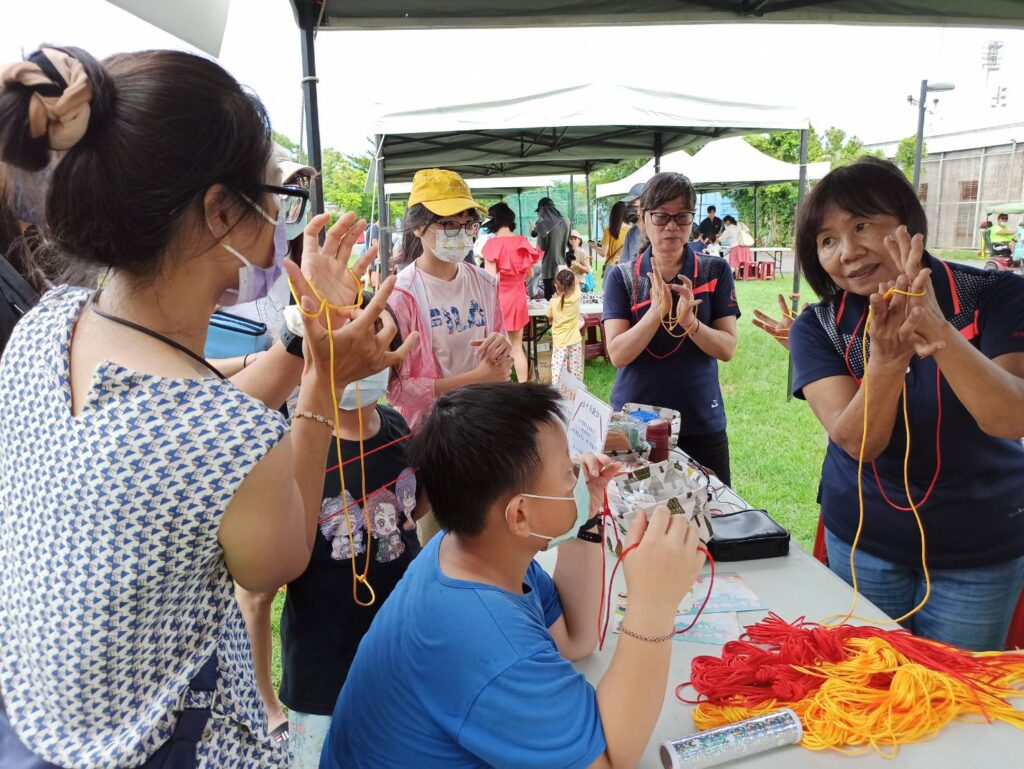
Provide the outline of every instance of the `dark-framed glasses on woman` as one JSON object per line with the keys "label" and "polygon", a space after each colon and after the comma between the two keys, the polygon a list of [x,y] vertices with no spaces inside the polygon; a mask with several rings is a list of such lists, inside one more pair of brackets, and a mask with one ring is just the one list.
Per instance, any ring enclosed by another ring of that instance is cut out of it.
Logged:
{"label": "dark-framed glasses on woman", "polygon": [[298,185],[289,184],[284,186],[268,185],[263,185],[263,189],[275,196],[275,203],[279,205],[279,210],[284,212],[284,218],[285,224],[296,224],[304,221],[305,212],[309,197],[309,191]]}
{"label": "dark-framed glasses on woman", "polygon": [[681,228],[692,225],[695,218],[695,211],[684,212],[676,214],[670,214],[666,212],[657,211],[648,212],[651,220],[654,225],[660,227],[664,227],[668,225],[670,221],[674,221],[677,226]]}

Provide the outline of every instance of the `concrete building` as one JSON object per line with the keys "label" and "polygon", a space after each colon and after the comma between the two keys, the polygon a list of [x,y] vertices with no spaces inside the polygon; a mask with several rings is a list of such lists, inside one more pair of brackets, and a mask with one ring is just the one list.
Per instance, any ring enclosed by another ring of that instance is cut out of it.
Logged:
{"label": "concrete building", "polygon": [[[936,248],[979,248],[979,224],[985,218],[988,206],[1024,200],[1024,122],[973,130],[925,136],[926,157],[922,161],[920,194],[929,220],[929,245]],[[867,145],[867,149],[881,150],[890,158],[894,156],[898,141]],[[1021,217],[1011,216],[1011,224],[1016,225]]]}

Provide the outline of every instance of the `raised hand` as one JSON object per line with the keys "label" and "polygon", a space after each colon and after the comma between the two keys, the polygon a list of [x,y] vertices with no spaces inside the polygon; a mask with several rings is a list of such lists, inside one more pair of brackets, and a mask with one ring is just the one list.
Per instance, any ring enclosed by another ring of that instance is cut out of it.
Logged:
{"label": "raised hand", "polygon": [[[319,235],[330,219],[330,214],[319,214],[309,222],[304,231],[301,276],[292,278],[293,285],[305,284],[302,293],[313,295],[319,306],[321,298],[334,308],[355,306],[362,288],[361,279],[378,252],[376,246],[369,249],[350,268],[349,264],[353,248],[366,227],[366,222],[351,212],[344,212],[327,232],[323,245],[319,244]],[[351,316],[351,312],[334,309],[331,313],[331,327],[338,327]],[[326,329],[327,320],[326,315],[319,320]]]}
{"label": "raised hand", "polygon": [[[789,349],[789,331],[796,317],[792,312],[784,296],[780,293],[777,297],[782,319],[777,320],[758,310],[754,310],[755,317],[752,321],[753,325],[767,333],[779,342],[784,348]],[[809,305],[805,302],[802,309],[806,309]]]}
{"label": "raised hand", "polygon": [[604,493],[608,484],[621,471],[621,465],[603,454],[597,454],[588,452],[577,459],[585,476],[590,494],[590,514],[594,515],[600,512],[603,506]]}
{"label": "raised hand", "polygon": [[[303,279],[299,266],[286,260],[285,267],[298,295],[305,332],[304,354],[305,360],[304,378],[311,373],[328,381],[332,376],[338,392],[348,384],[388,368],[399,365],[418,341],[418,332],[412,332],[395,352],[389,348],[397,330],[393,324],[378,324],[395,282],[393,277],[385,281],[366,308],[352,313],[354,319],[338,327],[329,332],[316,314],[321,304]],[[332,371],[331,348],[332,338],[334,352]]]}
{"label": "raised hand", "polygon": [[916,293],[913,289],[929,278],[926,272],[918,277],[915,286],[911,286],[905,274],[901,274],[896,281],[880,284],[879,291],[869,297],[871,315],[868,331],[871,342],[870,357],[883,363],[905,368],[915,353],[923,356],[932,354],[945,345],[940,341],[930,343],[920,337],[918,329],[925,312],[919,307],[909,307],[910,293]]}
{"label": "raised hand", "polygon": [[679,326],[685,329],[690,329],[696,320],[696,311],[703,300],[696,300],[694,296],[692,281],[683,274],[677,277],[682,281],[682,285],[676,284],[668,284],[669,289],[676,294],[676,313],[675,317],[678,321]]}
{"label": "raised hand", "polygon": [[931,269],[921,267],[924,250],[924,237],[920,233],[911,237],[905,226],[900,226],[893,234],[886,237],[885,244],[891,258],[898,272],[906,277],[906,282],[910,292],[917,295],[908,297],[907,310],[918,308],[922,310],[917,332],[923,341],[921,345],[922,349],[937,341],[939,334],[947,322],[939,305],[931,285]]}

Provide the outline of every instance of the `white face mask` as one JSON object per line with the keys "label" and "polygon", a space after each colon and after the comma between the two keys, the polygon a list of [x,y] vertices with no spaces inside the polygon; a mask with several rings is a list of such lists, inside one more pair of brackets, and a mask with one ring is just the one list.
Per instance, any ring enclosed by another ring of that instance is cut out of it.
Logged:
{"label": "white face mask", "polygon": [[590,495],[585,474],[581,466],[577,465],[574,468],[577,474],[577,482],[574,488],[574,495],[570,497],[561,497],[530,494],[520,494],[529,498],[557,501],[574,502],[576,507],[576,518],[570,526],[568,530],[557,536],[550,536],[530,531],[530,535],[548,540],[547,550],[553,549],[560,544],[577,538],[577,532],[590,518]]}
{"label": "white face mask", "polygon": [[385,369],[357,382],[352,383],[346,386],[339,402],[339,408],[346,411],[355,411],[367,406],[375,404],[385,395],[387,391],[390,369]]}
{"label": "white face mask", "polygon": [[449,235],[443,230],[434,230],[435,242],[433,252],[436,257],[444,262],[453,263],[463,262],[473,248],[474,238],[463,228],[454,236]]}

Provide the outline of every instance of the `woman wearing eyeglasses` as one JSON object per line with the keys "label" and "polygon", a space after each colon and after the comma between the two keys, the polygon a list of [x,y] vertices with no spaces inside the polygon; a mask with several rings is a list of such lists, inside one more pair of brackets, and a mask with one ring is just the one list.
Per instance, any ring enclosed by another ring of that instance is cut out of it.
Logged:
{"label": "woman wearing eyeglasses", "polygon": [[498,278],[465,261],[480,227],[480,212],[487,211],[472,199],[470,189],[457,173],[440,169],[429,169],[416,172],[405,220],[402,254],[405,266],[399,274],[389,304],[403,339],[415,330],[420,332],[420,344],[403,364],[397,377],[391,377],[388,398],[414,431],[434,403],[435,397],[465,384],[506,381],[513,363],[511,346],[507,338],[497,291]]}
{"label": "woman wearing eyeglasses", "polygon": [[604,285],[604,328],[610,360],[618,369],[612,393],[612,406],[617,409],[630,402],[674,409],[681,413],[679,448],[716,473],[725,484],[731,483],[728,441],[724,405],[718,377],[718,362],[731,360],[737,345],[736,320],[740,315],[729,265],[722,258],[697,255],[688,241],[695,214],[696,193],[688,178],[678,173],[659,173],[648,182],[640,199],[640,216],[651,245],[635,258],[609,268]]}
{"label": "woman wearing eyeglasses", "polygon": [[[359,316],[305,317],[297,355],[280,343],[229,381],[203,357],[209,317],[216,305],[229,306],[263,297],[283,269],[288,272],[306,309],[318,307],[306,277],[335,304],[351,305],[360,285],[347,272],[350,251],[363,226],[344,215],[318,244],[327,216],[316,217],[305,230],[302,270],[285,259],[289,213],[278,164],[271,157],[271,130],[262,104],[213,61],[178,51],[143,51],[97,60],[81,49],[48,47],[0,70],[0,150],[6,162],[29,172],[54,164],[46,201],[48,234],[68,258],[110,269],[102,292],[64,286],[53,289],[18,323],[0,364],[0,767],[276,767],[287,763],[283,751],[268,740],[245,625],[234,598],[234,582],[251,591],[273,590],[304,572],[313,549],[335,406],[330,392],[398,362],[416,338],[392,354],[389,335],[373,331],[393,282]],[[290,426],[275,410],[297,378],[303,382]]]}

